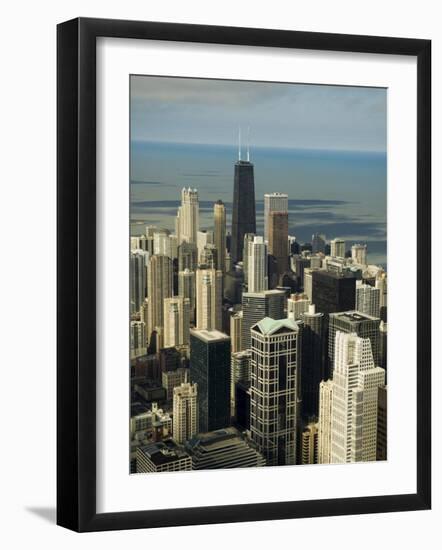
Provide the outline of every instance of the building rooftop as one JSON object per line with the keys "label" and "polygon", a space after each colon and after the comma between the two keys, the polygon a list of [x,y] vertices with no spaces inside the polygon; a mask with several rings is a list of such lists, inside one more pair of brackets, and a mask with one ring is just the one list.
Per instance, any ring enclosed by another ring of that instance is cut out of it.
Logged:
{"label": "building rooftop", "polygon": [[299,328],[297,323],[290,319],[285,319],[275,320],[269,317],[266,317],[260,321],[253,326],[252,325],[252,330],[257,330],[264,334],[270,335],[279,332],[294,332],[292,331],[298,332]]}
{"label": "building rooftop", "polygon": [[351,311],[330,313],[330,317],[341,319],[350,322],[357,322],[369,320],[379,320],[379,318],[354,310]]}
{"label": "building rooftop", "polygon": [[243,293],[243,296],[252,297],[262,297],[270,295],[284,295],[285,293],[284,291],[275,289],[271,289],[273,290],[268,290],[260,292],[251,292]]}
{"label": "building rooftop", "polygon": [[191,329],[190,333],[194,336],[202,340],[209,342],[230,340],[230,337],[226,334],[218,330],[195,329]]}
{"label": "building rooftop", "polygon": [[173,439],[166,439],[166,440],[149,444],[140,448],[139,451],[147,456],[155,466],[159,466],[179,460],[186,458],[188,455],[183,448],[178,445]]}

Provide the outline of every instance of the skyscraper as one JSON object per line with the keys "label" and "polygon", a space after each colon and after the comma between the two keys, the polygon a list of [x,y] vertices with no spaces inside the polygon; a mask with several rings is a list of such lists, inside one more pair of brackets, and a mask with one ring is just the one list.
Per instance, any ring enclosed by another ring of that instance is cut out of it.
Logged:
{"label": "skyscraper", "polygon": [[287,317],[295,321],[302,319],[302,314],[308,311],[311,303],[305,294],[300,293],[298,294],[292,294],[287,300]]}
{"label": "skyscraper", "polygon": [[131,295],[130,300],[130,310],[132,314],[139,311],[143,303],[146,296],[146,291],[147,287],[146,282],[146,266],[149,261],[149,253],[143,251],[139,249],[131,252],[130,257],[130,291]]}
{"label": "skyscraper", "polygon": [[262,236],[255,236],[253,242],[250,242],[248,248],[248,292],[261,292],[268,289],[267,264],[267,247]]}
{"label": "skyscraper", "polygon": [[242,328],[243,310],[232,313],[230,317],[230,332],[232,352],[233,354],[242,350]]}
{"label": "skyscraper", "polygon": [[196,243],[182,242],[178,247],[178,270],[181,271],[188,269],[192,271],[196,270],[198,263],[198,254],[197,247]]}
{"label": "skyscraper", "polygon": [[204,249],[206,245],[214,243],[214,231],[205,229],[203,230],[198,230],[197,235],[198,262],[201,262],[201,256]]}
{"label": "skyscraper", "polygon": [[312,303],[314,303],[317,311],[326,314],[350,310],[353,310],[355,306],[355,288],[356,280],[353,274],[345,273],[336,273],[323,270],[319,270],[312,273]]}
{"label": "skyscraper", "polygon": [[269,215],[268,232],[268,251],[270,258],[269,281],[269,285],[272,289],[279,284],[279,279],[288,269],[288,254],[287,250],[288,232],[288,212],[270,211]]}
{"label": "skyscraper", "polygon": [[177,231],[178,243],[187,242],[197,244],[197,234],[199,227],[199,213],[198,190],[189,188],[182,188],[181,199],[181,206],[179,207],[178,214]]}
{"label": "skyscraper", "polygon": [[331,420],[332,410],[333,388],[333,383],[331,379],[320,383],[319,392],[319,409],[318,432],[318,463],[323,464],[329,464],[331,460]]}
{"label": "skyscraper", "polygon": [[196,303],[197,312],[196,319],[198,329],[213,330],[211,329],[222,330],[222,272],[218,271],[213,268],[203,268],[196,271],[196,294],[197,298]]}
{"label": "skyscraper", "polygon": [[249,154],[247,154],[247,161],[241,160],[241,155],[239,152],[239,158],[235,165],[234,174],[234,187],[233,198],[232,221],[231,254],[233,263],[240,262],[243,258],[244,235],[247,233],[256,233],[255,191],[254,182],[254,166],[249,160]]}
{"label": "skyscraper", "polygon": [[173,389],[173,438],[178,444],[183,444],[198,432],[198,395],[197,384],[183,383]]}
{"label": "skyscraper", "polygon": [[373,358],[376,365],[379,363],[380,337],[379,327],[380,325],[380,319],[355,311],[346,311],[329,315],[328,353],[329,363],[332,367],[335,359],[335,336],[338,331],[343,332],[348,334],[353,333],[362,338],[368,338],[370,342],[373,354]]}
{"label": "skyscraper", "polygon": [[324,253],[326,244],[324,235],[317,233],[316,233],[312,235],[312,252],[313,254],[320,253]]}
{"label": "skyscraper", "polygon": [[301,437],[301,463],[305,465],[308,464],[317,464],[319,455],[318,442],[319,438],[318,433],[318,424],[315,422],[309,422],[305,427],[302,432]]}
{"label": "skyscraper", "polygon": [[275,193],[268,193],[264,195],[264,238],[266,242],[269,242],[269,220],[270,212],[274,211],[283,212],[288,212],[288,195],[283,193],[273,192]]}
{"label": "skyscraper", "polygon": [[242,298],[243,315],[242,322],[242,340],[241,344],[243,350],[251,348],[251,335],[250,330],[252,326],[265,317],[269,317],[273,319],[283,319],[285,315],[284,311],[285,301],[285,293],[281,290],[270,290],[257,293],[243,293]]}
{"label": "skyscraper", "polygon": [[377,429],[377,441],[376,460],[387,460],[387,387],[384,385],[378,387],[378,406]]}
{"label": "skyscraper", "polygon": [[230,388],[231,412],[231,418],[235,417],[236,413],[235,399],[236,391],[236,384],[241,381],[246,383],[250,382],[251,374],[251,352],[249,350],[232,353],[231,356],[231,384]]}
{"label": "skyscraper", "polygon": [[355,244],[351,247],[352,261],[358,265],[364,266],[367,265],[367,246],[365,243],[364,245],[360,244]]}
{"label": "skyscraper", "polygon": [[356,310],[362,313],[375,317],[380,318],[380,289],[372,286],[368,284],[365,284],[361,281],[356,281]]}
{"label": "skyscraper", "polygon": [[170,347],[187,345],[189,342],[190,307],[190,300],[179,295],[174,297],[164,299],[164,347]]}
{"label": "skyscraper", "polygon": [[247,285],[248,281],[248,273],[249,253],[249,247],[250,243],[252,243],[255,237],[256,236],[252,233],[246,233],[244,237],[243,258],[243,266],[244,280]]}
{"label": "skyscraper", "polygon": [[172,278],[173,274],[172,260],[168,257],[163,255],[153,255],[149,260],[147,272],[149,294],[148,309],[148,338],[150,339],[153,330],[162,332],[164,324],[164,300],[172,296],[173,292],[173,282]]}
{"label": "skyscraper", "polygon": [[225,257],[226,259],[226,209],[224,203],[219,199],[214,205],[214,242],[217,252],[217,263],[216,268],[224,273],[226,270]]}
{"label": "skyscraper", "polygon": [[337,331],[335,345],[336,350],[333,374],[333,390],[331,424],[331,463],[340,463],[376,460],[378,397],[378,388],[384,384],[385,376],[385,371],[374,364],[369,338],[360,338],[355,334],[347,334]]}
{"label": "skyscraper", "polygon": [[324,313],[315,313],[315,305],[309,307],[309,311],[302,315],[303,322],[302,337],[302,359],[300,381],[301,379],[301,392],[302,402],[301,406],[302,416],[307,419],[311,417],[318,417],[319,411],[319,387],[320,383],[325,377],[325,359],[326,329],[324,317]]}
{"label": "skyscraper", "polygon": [[345,241],[342,239],[336,238],[330,241],[331,248],[331,252],[330,255],[333,257],[345,258]]}
{"label": "skyscraper", "polygon": [[198,384],[198,396],[199,432],[206,432],[223,428],[230,425],[230,338],[225,334],[216,330],[190,330],[190,377],[192,382]]}
{"label": "skyscraper", "polygon": [[130,328],[130,354],[131,360],[141,356],[146,355],[147,351],[147,345],[145,323],[142,321],[131,321]]}
{"label": "skyscraper", "polygon": [[298,345],[299,327],[294,321],[288,319],[274,320],[266,317],[252,327],[251,364],[251,406],[250,427],[252,440],[256,445],[258,450],[265,458],[268,466],[296,464],[297,395],[297,376],[300,350]]}
{"label": "skyscraper", "polygon": [[189,300],[189,308],[190,322],[195,323],[196,292],[195,272],[190,270],[187,268],[178,272],[178,292],[179,296]]}

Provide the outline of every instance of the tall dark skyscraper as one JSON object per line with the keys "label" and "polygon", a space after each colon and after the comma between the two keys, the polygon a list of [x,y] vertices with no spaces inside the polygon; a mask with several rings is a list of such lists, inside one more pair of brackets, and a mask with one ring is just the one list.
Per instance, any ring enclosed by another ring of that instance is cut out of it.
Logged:
{"label": "tall dark skyscraper", "polygon": [[319,416],[319,383],[324,379],[325,375],[324,367],[325,363],[326,326],[323,313],[315,313],[315,306],[310,306],[309,311],[303,314],[302,342],[301,387],[302,407],[301,405],[302,416],[306,419]]}
{"label": "tall dark skyscraper", "polygon": [[355,307],[355,299],[356,279],[353,274],[341,273],[343,274],[320,270],[312,273],[312,303],[315,304],[317,312],[328,314],[338,312],[353,310]]}
{"label": "tall dark skyscraper", "polygon": [[230,338],[225,334],[216,330],[190,330],[190,377],[192,382],[198,384],[199,432],[206,432],[221,429],[230,425],[230,355],[231,349]]}
{"label": "tall dark skyscraper", "polygon": [[242,298],[243,315],[242,324],[242,349],[249,349],[251,346],[251,327],[265,317],[268,317],[275,320],[282,319],[285,317],[284,311],[286,303],[286,297],[283,291],[274,289],[257,293],[243,293]]}
{"label": "tall dark skyscraper", "polygon": [[[246,233],[256,233],[255,191],[254,184],[254,166],[249,160],[245,161],[240,159],[235,163],[234,178],[234,189],[233,198],[232,221],[231,254],[232,260],[235,263],[243,259],[244,237]],[[246,157],[249,158],[248,152]]]}

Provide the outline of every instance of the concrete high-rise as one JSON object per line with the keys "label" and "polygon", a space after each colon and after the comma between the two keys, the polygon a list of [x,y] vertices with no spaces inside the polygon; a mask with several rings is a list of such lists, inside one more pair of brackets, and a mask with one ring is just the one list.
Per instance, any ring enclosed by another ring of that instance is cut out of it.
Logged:
{"label": "concrete high-rise", "polygon": [[329,319],[328,342],[328,357],[330,366],[333,366],[335,358],[335,338],[338,331],[346,333],[353,333],[362,338],[369,338],[373,354],[374,361],[377,366],[379,362],[380,342],[380,319],[353,310],[330,314]]}
{"label": "concrete high-rise", "polygon": [[149,294],[148,309],[148,338],[150,338],[153,331],[162,332],[164,324],[164,300],[173,295],[173,270],[172,261],[169,257],[162,255],[153,255],[150,259],[148,265],[147,274]]}
{"label": "concrete high-rise", "polygon": [[305,465],[308,464],[317,464],[319,459],[319,446],[318,423],[314,422],[309,422],[304,428],[301,435],[301,464]]}
{"label": "concrete high-rise", "polygon": [[274,320],[266,317],[253,326],[251,330],[252,337],[251,352],[251,407],[250,422],[251,438],[269,466],[296,464],[297,397],[297,379],[299,360],[299,326],[293,321],[288,319]]}
{"label": "concrete high-rise", "polygon": [[274,211],[283,212],[288,212],[288,195],[283,193],[273,192],[275,193],[269,193],[264,195],[264,237],[265,241],[269,242],[269,220],[270,212]]}
{"label": "concrete high-rise", "polygon": [[217,252],[217,263],[216,268],[224,273],[226,270],[226,209],[224,203],[219,199],[214,205],[214,242]]}
{"label": "concrete high-rise", "polygon": [[197,311],[196,318],[197,328],[200,329],[210,330],[214,329],[218,330],[222,330],[222,271],[218,271],[213,268],[197,269],[196,276],[196,307]]}
{"label": "concrete high-rise", "polygon": [[342,239],[336,238],[330,241],[331,248],[331,252],[330,255],[333,257],[344,258],[345,256],[345,241]]}
{"label": "concrete high-rise", "polygon": [[300,320],[305,312],[309,310],[311,303],[307,296],[301,292],[297,294],[292,294],[287,300],[287,317],[295,321]]}
{"label": "concrete high-rise", "polygon": [[205,247],[210,244],[214,244],[214,231],[205,229],[197,231],[197,241],[198,257],[198,261],[201,262],[201,256]]}
{"label": "concrete high-rise", "polygon": [[251,376],[251,352],[248,350],[232,353],[231,356],[231,384],[230,388],[231,410],[232,419],[236,414],[235,398],[236,388],[236,384],[239,382],[249,383]]}
{"label": "concrete high-rise", "polygon": [[142,321],[131,321],[130,328],[130,354],[131,360],[141,356],[146,355],[147,351],[147,344],[145,323]]}
{"label": "concrete high-rise", "polygon": [[267,261],[267,247],[262,236],[255,236],[253,241],[249,243],[248,250],[248,292],[260,292],[268,290]]}
{"label": "concrete high-rise", "polygon": [[365,243],[364,245],[360,244],[354,244],[351,248],[352,259],[355,264],[363,266],[367,265],[367,246]]}
{"label": "concrete high-rise", "polygon": [[198,393],[197,384],[183,383],[173,389],[173,438],[178,444],[183,444],[198,432]]}
{"label": "concrete high-rise", "polygon": [[380,316],[380,289],[372,286],[368,284],[365,284],[361,281],[356,281],[356,304],[355,309],[360,312],[371,316],[379,318]]}
{"label": "concrete high-rise", "polygon": [[197,234],[199,227],[199,213],[198,190],[189,188],[182,188],[181,199],[181,205],[178,211],[177,234],[178,242],[180,245],[182,242],[197,243]]}
{"label": "concrete high-rise", "polygon": [[164,347],[171,347],[188,345],[189,341],[190,309],[190,300],[179,295],[174,297],[164,299]]}
{"label": "concrete high-rise", "polygon": [[231,349],[229,336],[217,330],[190,330],[190,378],[192,382],[198,384],[198,398],[199,432],[206,432],[223,428],[230,426],[230,357]]}
{"label": "concrete high-rise", "polygon": [[239,160],[236,162],[234,172],[234,188],[233,197],[232,220],[231,252],[232,262],[237,263],[243,259],[243,255],[244,237],[246,233],[256,233],[255,187],[254,184],[254,166],[249,160],[245,161],[241,159],[239,154]]}
{"label": "concrete high-rise", "polygon": [[243,317],[242,318],[242,339],[241,344],[243,350],[250,349],[251,345],[251,335],[250,330],[252,326],[265,317],[269,317],[273,319],[282,319],[285,317],[284,308],[286,299],[284,291],[278,290],[270,290],[258,293],[243,293],[242,298]]}
{"label": "concrete high-rise", "polygon": [[319,390],[319,409],[318,432],[318,463],[323,464],[329,464],[331,460],[331,420],[332,410],[333,388],[333,383],[331,379],[320,383]]}
{"label": "concrete high-rise", "polygon": [[288,253],[287,249],[288,235],[288,212],[272,211],[269,214],[268,241],[269,267],[269,285],[272,289],[279,284],[279,279],[288,269]]}
{"label": "concrete high-rise", "polygon": [[333,392],[331,416],[331,463],[339,463],[369,461],[376,461],[377,439],[378,391],[385,381],[385,371],[381,368],[375,366],[369,338],[359,338],[355,333],[349,334],[337,331],[335,341],[335,357],[333,373]]}
{"label": "concrete high-rise", "polygon": [[383,460],[387,460],[387,386],[383,385],[378,387],[378,406],[377,429],[377,441],[376,460],[380,461]]}
{"label": "concrete high-rise", "polygon": [[231,313],[230,319],[230,335],[231,339],[232,353],[240,352],[243,349],[242,344],[242,326],[243,314],[242,310]]}

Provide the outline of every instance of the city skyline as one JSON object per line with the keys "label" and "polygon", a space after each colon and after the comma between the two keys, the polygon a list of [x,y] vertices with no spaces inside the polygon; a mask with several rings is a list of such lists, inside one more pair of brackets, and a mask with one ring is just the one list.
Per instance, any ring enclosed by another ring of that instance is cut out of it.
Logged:
{"label": "city skyline", "polygon": [[[316,218],[311,216],[312,232],[301,240],[295,231],[303,206],[312,207],[310,200],[297,198],[297,185],[288,186],[283,171],[276,169],[271,180],[257,182],[264,168],[272,165],[274,154],[260,156],[258,149],[224,149],[223,162],[230,163],[231,175],[229,185],[204,185],[204,181],[217,181],[217,170],[200,167],[204,149],[163,143],[160,148],[140,149],[144,170],[149,170],[151,154],[159,164],[188,164],[189,185],[163,187],[153,174],[135,182],[131,170],[130,312],[131,351],[130,355],[131,411],[130,471],[135,473],[263,466],[287,466],[385,460],[387,455],[386,415],[387,283],[386,262],[372,262],[373,241],[362,231],[356,239],[331,224],[326,235],[315,219],[327,218],[326,204],[346,204],[356,219],[371,215],[371,203],[322,198],[315,199]],[[208,82],[195,80],[190,87],[179,81],[163,95],[157,80],[143,97],[154,105],[160,100],[167,113],[173,104],[213,105],[218,102],[233,115],[244,102],[242,95],[232,101],[224,81],[211,82],[217,93],[203,101]],[[355,174],[368,167],[364,176],[369,182],[377,152],[364,155],[331,156],[324,166],[324,179],[337,157],[340,169],[350,163]],[[254,109],[265,99],[275,113],[275,98],[281,99],[280,85],[245,83],[253,89]],[[338,110],[352,97],[349,90],[336,90],[320,97]],[[311,88],[311,109],[317,100],[317,87],[304,85],[294,91],[304,99]],[[136,216],[140,201],[151,206],[143,211],[143,219]],[[314,164],[319,157],[314,154],[303,159],[305,166]],[[299,171],[292,166],[290,175],[296,182]],[[375,182],[381,196],[382,178]],[[155,189],[168,198],[159,201]],[[139,108],[135,97],[132,115]],[[137,147],[131,142],[131,159]]]}

